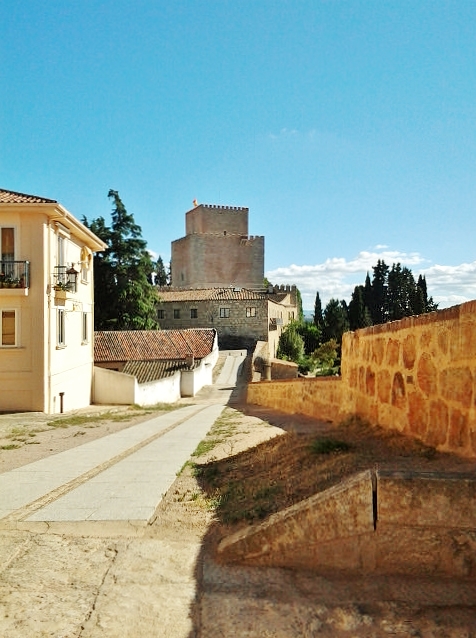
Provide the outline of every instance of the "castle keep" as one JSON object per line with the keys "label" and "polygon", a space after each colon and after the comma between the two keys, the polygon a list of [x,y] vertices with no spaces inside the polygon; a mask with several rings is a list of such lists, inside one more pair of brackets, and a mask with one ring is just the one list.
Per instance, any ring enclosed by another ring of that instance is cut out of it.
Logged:
{"label": "castle keep", "polygon": [[248,208],[199,204],[186,213],[186,236],[172,242],[171,259],[171,275],[173,288],[192,289],[229,287],[230,286],[258,290],[263,289],[264,271],[264,236],[248,236]]}
{"label": "castle keep", "polygon": [[173,285],[159,288],[158,320],[162,329],[213,328],[217,331],[220,347],[254,347],[257,341],[266,342],[270,356],[275,356],[280,335],[284,327],[298,316],[296,286],[271,286],[264,290],[264,236],[248,236],[248,208],[201,204],[186,212],[186,236],[172,242],[171,276]]}

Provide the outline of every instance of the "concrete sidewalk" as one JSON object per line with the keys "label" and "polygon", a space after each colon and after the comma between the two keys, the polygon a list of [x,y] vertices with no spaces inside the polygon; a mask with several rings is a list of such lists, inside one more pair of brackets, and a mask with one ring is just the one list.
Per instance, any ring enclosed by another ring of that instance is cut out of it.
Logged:
{"label": "concrete sidewalk", "polygon": [[[145,525],[151,521],[157,507],[181,468],[210,429],[230,398],[242,369],[246,354],[246,350],[221,353],[225,363],[205,403],[200,401],[74,448],[4,473],[0,474],[0,528],[22,523],[46,523],[125,521],[138,525]],[[8,422],[15,420],[22,421],[22,415],[2,415],[0,418]],[[29,415],[29,418],[40,419],[40,415]],[[91,411],[98,410],[100,406],[91,406]]]}
{"label": "concrete sidewalk", "polygon": [[16,521],[130,521],[145,524],[150,521],[163,495],[174,481],[177,473],[209,430],[222,411],[225,404],[218,403],[210,406],[190,405],[77,447],[0,475],[0,524]]}

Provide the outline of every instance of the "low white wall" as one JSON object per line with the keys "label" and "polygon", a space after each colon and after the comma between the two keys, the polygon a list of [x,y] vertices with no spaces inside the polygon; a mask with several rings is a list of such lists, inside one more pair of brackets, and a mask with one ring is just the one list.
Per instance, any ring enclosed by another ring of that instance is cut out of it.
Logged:
{"label": "low white wall", "polygon": [[173,403],[179,400],[181,396],[181,373],[178,371],[172,375],[163,379],[142,384],[137,384],[134,403],[143,406],[154,405],[158,403]]}
{"label": "low white wall", "polygon": [[172,375],[163,379],[139,385],[134,376],[94,366],[93,402],[97,404],[135,404],[143,406],[152,405],[159,403],[174,403],[182,396],[194,396],[203,386],[213,384],[213,369],[219,357],[218,339],[216,335],[212,352],[201,360],[200,364],[196,369],[178,371]]}
{"label": "low white wall", "polygon": [[137,382],[134,376],[94,366],[93,389],[93,401],[97,404],[109,404],[107,405],[121,404],[132,405],[135,401],[136,388]]}
{"label": "low white wall", "polygon": [[211,353],[202,359],[199,366],[192,370],[182,370],[180,388],[181,396],[186,397],[193,397],[200,389],[206,385],[211,385],[213,382],[213,369],[218,359],[219,352],[217,346]]}

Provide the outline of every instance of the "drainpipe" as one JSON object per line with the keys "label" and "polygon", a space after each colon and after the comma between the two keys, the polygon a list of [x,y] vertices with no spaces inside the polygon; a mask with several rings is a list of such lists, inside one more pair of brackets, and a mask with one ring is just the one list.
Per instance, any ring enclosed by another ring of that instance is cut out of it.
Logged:
{"label": "drainpipe", "polygon": [[47,288],[47,315],[46,319],[47,323],[47,330],[48,334],[47,339],[47,391],[48,395],[47,400],[48,413],[51,413],[52,406],[51,405],[51,327],[52,323],[51,318],[51,281],[50,283],[51,271],[51,222],[49,219],[47,229],[48,236],[47,245],[47,256],[46,263],[47,271],[45,281]]}

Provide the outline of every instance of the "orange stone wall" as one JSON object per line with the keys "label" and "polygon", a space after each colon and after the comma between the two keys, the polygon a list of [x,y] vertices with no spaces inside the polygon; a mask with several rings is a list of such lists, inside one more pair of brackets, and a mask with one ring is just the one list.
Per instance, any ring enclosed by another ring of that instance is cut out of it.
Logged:
{"label": "orange stone wall", "polygon": [[396,429],[443,451],[452,451],[466,457],[476,457],[476,300],[447,309],[344,334],[342,349],[342,378],[268,382],[249,385],[248,402],[272,407],[290,413],[299,412],[316,418],[338,420],[353,414],[386,428]]}
{"label": "orange stone wall", "polygon": [[451,308],[345,334],[342,347],[342,381],[346,389],[344,396],[344,411],[354,413],[384,427],[397,429],[441,450],[453,451],[468,457],[476,456],[476,300]]}

